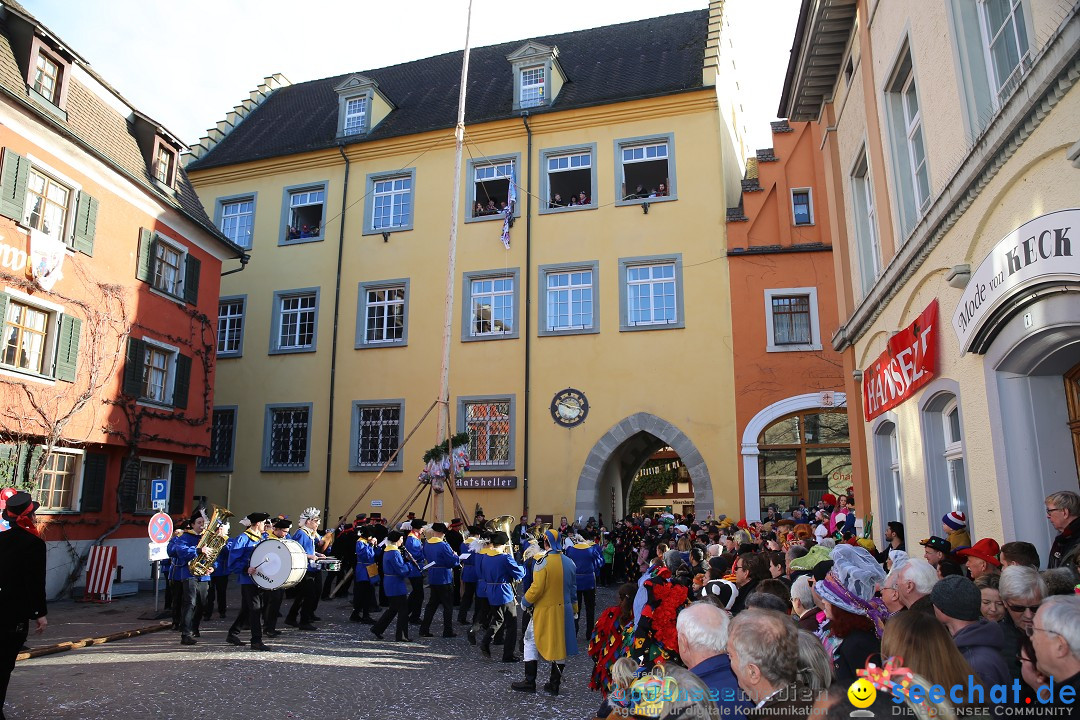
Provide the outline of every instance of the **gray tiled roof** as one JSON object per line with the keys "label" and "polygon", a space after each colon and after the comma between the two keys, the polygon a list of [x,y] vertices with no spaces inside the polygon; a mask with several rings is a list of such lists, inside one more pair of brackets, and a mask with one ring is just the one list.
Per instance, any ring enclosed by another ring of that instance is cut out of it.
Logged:
{"label": "gray tiled roof", "polygon": [[[70,76],[65,119],[48,112],[30,97],[30,92],[15,55],[8,25],[5,21],[0,27],[0,92],[16,101],[62,133],[69,133],[74,140],[84,145],[106,162],[155,195],[160,202],[174,207],[197,223],[208,233],[240,255],[243,250],[224,237],[212,222],[182,168],[178,168],[175,191],[171,194],[158,188],[151,177],[150,170],[138,145],[131,122],[74,77]],[[4,5],[38,24],[34,18],[18,4],[5,1]],[[96,74],[88,69],[89,73],[96,78]]]}
{"label": "gray tiled roof", "polygon": [[[518,117],[512,108],[513,78],[507,56],[529,40],[559,48],[558,61],[568,79],[552,107],[530,109],[535,114],[701,89],[708,25],[708,9],[556,35],[534,37],[471,50],[467,95],[466,124]],[[338,98],[334,88],[355,72],[279,88],[204,156],[187,166],[191,169],[209,168],[336,146]],[[347,137],[348,144],[454,127],[456,118],[462,55],[460,51],[360,73],[375,80],[396,109],[365,137]]]}

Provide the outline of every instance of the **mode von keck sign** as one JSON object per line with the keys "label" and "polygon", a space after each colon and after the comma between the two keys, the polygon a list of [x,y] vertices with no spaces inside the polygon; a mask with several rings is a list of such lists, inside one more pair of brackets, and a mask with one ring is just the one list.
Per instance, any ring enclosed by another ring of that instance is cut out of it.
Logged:
{"label": "mode von keck sign", "polygon": [[995,315],[995,311],[1011,297],[1036,286],[1080,282],[1080,258],[1072,246],[1073,237],[1080,228],[1080,209],[1067,209],[1046,214],[1027,222],[999,241],[970,277],[962,298],[953,315],[952,322],[962,352],[966,353],[979,342],[980,331]]}
{"label": "mode von keck sign", "polygon": [[864,418],[868,421],[904,402],[936,375],[938,368],[938,348],[940,334],[938,304],[936,298],[909,326],[901,330],[889,339],[887,349],[863,373]]}

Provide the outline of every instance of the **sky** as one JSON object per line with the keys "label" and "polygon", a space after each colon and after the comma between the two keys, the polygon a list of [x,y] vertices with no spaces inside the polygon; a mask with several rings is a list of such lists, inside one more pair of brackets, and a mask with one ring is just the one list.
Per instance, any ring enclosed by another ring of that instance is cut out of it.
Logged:
{"label": "sky", "polygon": [[[281,72],[293,83],[378,68],[460,49],[464,46],[468,0],[217,0],[20,0],[26,8],[88,62],[134,106],[163,125],[187,144],[195,143],[268,75]],[[735,29],[735,60],[749,149],[772,146],[768,123],[775,118],[800,4],[799,0],[727,0],[725,7]],[[706,8],[708,0],[546,0],[533,4],[501,0],[472,0],[471,47],[475,47]]]}

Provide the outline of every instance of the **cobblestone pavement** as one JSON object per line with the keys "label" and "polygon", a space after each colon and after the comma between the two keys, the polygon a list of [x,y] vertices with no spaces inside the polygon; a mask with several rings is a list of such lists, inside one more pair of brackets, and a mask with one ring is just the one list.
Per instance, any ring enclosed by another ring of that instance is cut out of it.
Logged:
{"label": "cobblestone pavement", "polygon": [[[366,626],[348,622],[351,605],[342,599],[321,602],[319,632],[305,632],[282,626],[282,636],[267,640],[274,652],[257,653],[225,643],[225,632],[239,606],[239,594],[231,587],[229,617],[203,623],[199,646],[181,647],[178,634],[167,630],[96,646],[17,662],[4,710],[10,720],[122,718],[222,718],[253,713],[274,718],[437,718],[441,720],[531,720],[592,718],[601,696],[587,688],[592,662],[585,652],[584,628],[579,636],[579,654],[568,662],[560,696],[551,698],[541,689],[534,695],[511,691],[510,682],[523,678],[523,664],[507,665],[498,662],[499,648],[493,647],[493,661],[465,641],[463,626],[455,626],[460,638],[419,638],[415,626],[409,633],[421,642],[410,645],[374,640]],[[30,635],[30,647],[154,624],[145,619],[146,601],[142,598],[94,608],[64,602],[51,606],[49,632],[43,639]],[[597,613],[614,602],[614,588],[597,592]],[[542,662],[537,685],[547,680],[548,664]],[[107,632],[96,631],[95,615],[108,625]]]}

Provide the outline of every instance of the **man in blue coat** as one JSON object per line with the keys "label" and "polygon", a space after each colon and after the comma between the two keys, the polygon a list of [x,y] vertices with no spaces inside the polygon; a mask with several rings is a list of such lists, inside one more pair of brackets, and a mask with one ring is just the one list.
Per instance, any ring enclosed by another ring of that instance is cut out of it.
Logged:
{"label": "man in blue coat", "polygon": [[726,649],[728,636],[729,614],[710,603],[700,602],[686,607],[678,615],[676,623],[680,656],[691,672],[699,677],[715,694],[714,700],[717,706],[724,709],[724,714],[734,717],[740,716],[753,706],[739,685]]}
{"label": "man in blue coat", "polygon": [[491,656],[490,647],[492,640],[501,628],[504,632],[502,663],[513,663],[519,660],[514,654],[517,636],[517,619],[516,614],[517,600],[513,584],[524,579],[524,568],[516,561],[511,553],[510,539],[506,532],[497,531],[492,534],[492,545],[493,553],[484,559],[482,567],[490,610],[490,621],[481,641],[481,651],[487,656]]}
{"label": "man in blue coat", "polygon": [[469,612],[473,605],[477,581],[474,546],[479,544],[479,539],[470,527],[470,537],[464,539],[458,551],[461,562],[461,577],[462,593],[459,605],[458,616],[458,623],[464,625],[470,624],[468,617]]}
{"label": "man in blue coat", "polygon": [[241,608],[225,639],[232,645],[242,645],[239,635],[240,626],[247,619],[251,633],[251,650],[265,651],[271,649],[262,643],[262,621],[263,591],[252,579],[256,569],[251,566],[251,557],[256,545],[264,539],[264,534],[270,515],[264,512],[256,512],[250,514],[241,520],[240,524],[246,527],[246,532],[230,540],[226,546],[229,550],[229,572],[237,574],[241,592]]}
{"label": "man in blue coat", "polygon": [[443,607],[443,638],[457,637],[453,630],[453,569],[459,565],[458,555],[445,540],[444,536],[447,531],[446,524],[436,522],[430,527],[428,540],[423,547],[424,566],[428,568],[428,581],[430,596],[420,627],[420,637],[433,637],[430,628],[439,605]]}
{"label": "man in blue coat", "polygon": [[[204,509],[200,508],[190,518],[191,529],[170,540],[167,549],[168,554],[175,559],[177,576],[182,588],[179,600],[181,604],[181,645],[197,645],[195,638],[200,635],[199,627],[206,607],[211,573],[193,577],[188,565],[200,552],[198,546],[207,522]],[[211,553],[210,548],[202,547],[201,552],[206,555]]]}
{"label": "man in blue coat", "polygon": [[484,564],[492,554],[490,534],[483,530],[480,534],[480,541],[471,558],[476,576],[473,619],[472,625],[467,634],[467,638],[470,644],[476,645],[478,637],[482,635],[489,622],[490,609],[487,596],[487,585],[484,578],[483,569]]}
{"label": "man in blue coat", "polygon": [[[574,544],[564,552],[574,563],[577,570],[578,607],[584,607],[586,622],[586,637],[590,636],[593,630],[595,610],[596,573],[602,568],[604,563],[602,550],[601,546],[593,542],[596,533],[586,530],[583,534],[584,541]],[[575,621],[575,630],[580,631],[580,616]]]}
{"label": "man in blue coat", "polygon": [[[354,583],[353,610],[350,621],[366,624],[374,624],[375,620],[370,616],[370,611],[377,606],[374,584],[378,582],[379,578],[374,547],[375,539],[370,529],[362,525],[358,530],[358,537],[355,550],[356,561]],[[377,570],[373,576],[368,570],[369,566]]]}
{"label": "man in blue coat", "polygon": [[399,642],[413,642],[408,636],[408,600],[410,571],[412,562],[402,557],[405,553],[400,546],[403,536],[399,530],[390,530],[387,535],[383,558],[384,586],[389,603],[388,607],[371,628],[372,634],[379,640],[383,640],[383,633],[395,617],[397,622],[395,639]]}
{"label": "man in blue coat", "polygon": [[319,559],[326,556],[316,550],[321,538],[319,531],[321,513],[318,508],[308,507],[299,515],[299,527],[291,538],[302,547],[308,559],[307,570],[298,587],[298,593],[287,614],[284,624],[308,631],[312,631],[318,628],[312,623],[319,619],[315,614],[322,593],[323,579]]}

